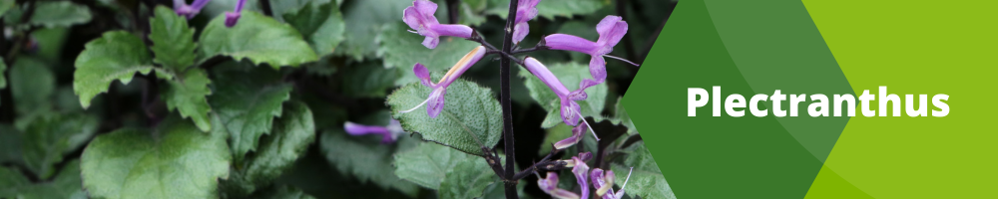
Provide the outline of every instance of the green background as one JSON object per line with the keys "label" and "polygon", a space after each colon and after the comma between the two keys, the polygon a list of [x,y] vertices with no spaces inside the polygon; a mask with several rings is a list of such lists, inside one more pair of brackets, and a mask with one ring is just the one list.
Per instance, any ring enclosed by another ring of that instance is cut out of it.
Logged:
{"label": "green background", "polygon": [[[996,61],[995,1],[842,1],[816,0],[792,1],[684,0],[679,3],[630,88],[624,104],[637,126],[641,126],[643,137],[677,196],[683,198],[981,198],[995,197],[993,190],[997,188],[998,136],[994,127],[994,113]],[[878,117],[865,118],[857,111],[858,117],[809,117],[803,102],[797,118],[758,117],[711,117],[711,103],[697,110],[697,117],[686,117],[686,88],[693,87],[709,88],[715,85],[722,85],[722,96],[737,92],[747,97],[757,93],[771,94],[776,88],[788,93],[856,94],[868,89],[877,94],[877,86],[887,85],[890,93],[902,94],[948,94],[951,113],[944,118]]]}

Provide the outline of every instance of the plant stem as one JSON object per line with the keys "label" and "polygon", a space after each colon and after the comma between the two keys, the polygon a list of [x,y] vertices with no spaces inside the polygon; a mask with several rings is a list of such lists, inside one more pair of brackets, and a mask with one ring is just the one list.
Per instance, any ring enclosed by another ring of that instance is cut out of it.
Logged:
{"label": "plant stem", "polygon": [[[514,179],[515,175],[515,148],[512,114],[511,110],[510,81],[511,75],[510,71],[511,65],[511,59],[505,56],[501,56],[500,61],[501,89],[500,100],[502,107],[504,126],[504,148],[506,156],[505,174],[503,178],[505,181],[505,195],[507,199],[518,199],[516,185],[518,181]],[[509,6],[509,11],[505,27],[505,32],[502,50],[505,54],[509,54],[512,50],[513,30],[518,2],[518,0],[511,0]]]}
{"label": "plant stem", "polygon": [[459,20],[459,12],[458,10],[460,5],[460,1],[458,0],[446,0],[446,4],[448,11],[448,22],[452,24],[457,24]]}
{"label": "plant stem", "polygon": [[273,16],[273,13],[271,8],[271,4],[269,0],[260,0],[260,5],[264,15],[269,16]]}

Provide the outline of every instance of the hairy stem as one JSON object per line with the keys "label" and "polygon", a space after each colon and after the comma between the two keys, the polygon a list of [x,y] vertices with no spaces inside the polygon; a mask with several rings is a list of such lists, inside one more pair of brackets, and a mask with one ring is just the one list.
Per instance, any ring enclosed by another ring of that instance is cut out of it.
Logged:
{"label": "hairy stem", "polygon": [[[505,195],[507,199],[518,199],[516,187],[517,181],[515,178],[515,153],[514,134],[512,122],[510,87],[510,81],[511,75],[510,71],[511,65],[511,59],[506,56],[501,56],[500,61],[501,89],[500,100],[502,107],[504,126],[503,134],[504,138],[506,159],[505,174],[503,178],[505,182]],[[516,15],[518,0],[511,0],[509,6],[509,11],[505,27],[505,31],[502,49],[503,54],[510,54],[513,46],[513,31]]]}

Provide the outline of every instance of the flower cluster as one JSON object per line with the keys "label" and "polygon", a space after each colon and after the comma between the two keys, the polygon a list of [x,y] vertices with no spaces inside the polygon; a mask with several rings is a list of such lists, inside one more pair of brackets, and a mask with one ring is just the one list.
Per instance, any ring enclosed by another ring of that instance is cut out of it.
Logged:
{"label": "flower cluster", "polygon": [[[184,0],[173,0],[173,4],[174,10],[178,15],[184,16],[190,19],[197,15],[203,7],[207,5],[210,0],[196,0],[191,4],[188,5]],[[241,16],[241,12],[247,0],[238,0],[235,6],[234,11],[225,13],[226,18],[225,23],[226,27],[231,27],[235,26]]]}

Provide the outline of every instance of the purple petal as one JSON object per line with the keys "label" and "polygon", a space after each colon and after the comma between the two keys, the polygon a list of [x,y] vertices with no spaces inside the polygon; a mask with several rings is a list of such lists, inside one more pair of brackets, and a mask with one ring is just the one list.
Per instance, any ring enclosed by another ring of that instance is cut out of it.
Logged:
{"label": "purple petal", "polygon": [[413,71],[416,76],[420,79],[423,85],[430,87],[436,87],[436,84],[432,82],[430,78],[431,78],[428,70],[425,66],[419,63],[416,63],[413,68]]}
{"label": "purple petal", "polygon": [[[591,152],[584,152],[579,154],[578,156],[580,160],[584,162],[589,160],[593,157]],[[573,131],[584,132],[585,132],[586,127],[584,126],[582,126],[582,128],[575,127],[578,129],[573,129]]]}
{"label": "purple petal", "polygon": [[601,196],[605,193],[607,188],[605,178],[604,180],[603,170],[599,168],[594,168],[590,173],[590,178],[593,184],[593,187],[596,188],[596,194],[597,196]]}
{"label": "purple petal", "polygon": [[446,87],[440,87],[433,90],[429,97],[427,107],[427,111],[428,115],[432,118],[436,118],[441,112],[444,107],[445,98],[446,92]]}
{"label": "purple petal", "polygon": [[531,57],[527,57],[524,61],[525,66],[533,75],[537,77],[551,89],[554,93],[560,97],[564,97],[568,95],[569,91],[547,67],[541,63],[536,59]]}
{"label": "purple petal", "polygon": [[435,49],[435,48],[439,43],[439,37],[435,36],[426,36],[423,42],[421,44],[430,49]]}
{"label": "purple petal", "polygon": [[607,76],[606,69],[605,67],[606,63],[605,59],[601,56],[592,56],[591,59],[589,66],[590,68],[590,72],[592,76],[595,80],[596,84],[604,82]]}
{"label": "purple petal", "polygon": [[241,16],[241,13],[237,12],[227,12],[225,13],[226,17],[225,22],[226,27],[228,27],[230,28],[236,25],[238,21]]}
{"label": "purple petal", "polygon": [[385,137],[391,138],[389,128],[378,126],[370,126],[358,124],[350,122],[346,122],[344,125],[344,130],[349,134],[355,136],[360,136],[364,135],[373,134],[381,135]]}
{"label": "purple petal", "polygon": [[557,187],[558,183],[558,175],[554,172],[547,172],[547,178],[538,178],[538,186],[541,190],[550,195],[554,198],[559,199],[579,199],[580,197],[576,194],[566,190],[560,189]]}
{"label": "purple petal", "polygon": [[559,150],[565,149],[572,146],[576,144],[583,139],[583,135],[585,131],[586,127],[583,126],[586,124],[581,124],[572,129],[572,135],[569,137],[563,140],[554,143],[554,148],[558,149]]}
{"label": "purple petal", "polygon": [[538,10],[537,12],[536,6],[541,0],[522,0],[518,1],[518,5],[516,15],[515,23],[519,24],[520,23],[526,22],[533,19],[538,15]]}
{"label": "purple petal", "polygon": [[577,162],[574,168],[573,166],[572,173],[576,176],[577,182],[581,187],[581,198],[589,198],[589,192],[588,177],[589,167],[582,160],[577,157],[573,157],[573,160]]}
{"label": "purple petal", "polygon": [[175,8],[175,13],[181,16],[185,16],[188,20],[192,18],[198,14],[199,10],[195,10],[193,7],[183,4],[178,5],[180,6],[174,6]]}
{"label": "purple petal", "polygon": [[521,23],[517,23],[514,27],[513,40],[514,43],[518,43],[524,39],[529,33],[529,27],[528,23],[524,22],[519,22]]}
{"label": "purple petal", "polygon": [[235,6],[234,11],[234,12],[238,13],[241,12],[246,2],[246,0],[238,0]]}
{"label": "purple petal", "polygon": [[588,54],[593,55],[599,51],[600,47],[596,43],[577,36],[564,34],[552,34],[544,38],[545,45],[555,50],[563,50],[574,51]]}
{"label": "purple petal", "polygon": [[597,45],[602,47],[599,52],[596,53],[599,55],[603,55],[608,54],[614,49],[612,49],[623,37],[626,33],[628,29],[628,24],[623,21],[621,17],[611,15],[604,18],[597,26],[597,30],[600,36],[597,42]]}
{"label": "purple petal", "polygon": [[455,81],[465,72],[476,63],[485,55],[486,51],[485,46],[479,46],[473,49],[459,60],[443,77],[443,81],[437,85],[440,87],[446,87]]}
{"label": "purple petal", "polygon": [[414,7],[410,6],[403,10],[403,22],[407,24],[411,29],[418,31],[421,29],[423,29],[422,26],[424,22],[421,21],[422,17],[419,13]]}
{"label": "purple petal", "polygon": [[203,7],[207,5],[210,1],[211,0],[195,0],[191,5],[194,9],[199,10],[203,9]]}
{"label": "purple petal", "polygon": [[[438,7],[437,4],[432,2],[428,0],[416,0],[414,1],[413,2],[413,6],[422,16],[423,14],[424,19],[433,19],[432,23],[437,21],[436,20],[434,16],[434,14]],[[429,22],[431,21],[426,21]]]}
{"label": "purple petal", "polygon": [[472,36],[473,29],[468,26],[464,25],[442,24],[434,24],[429,26],[429,30],[440,36],[449,36],[465,38],[466,39]]}
{"label": "purple petal", "polygon": [[561,101],[561,115],[563,120],[567,125],[574,126],[578,125],[579,123],[581,108],[576,102],[562,98]]}

